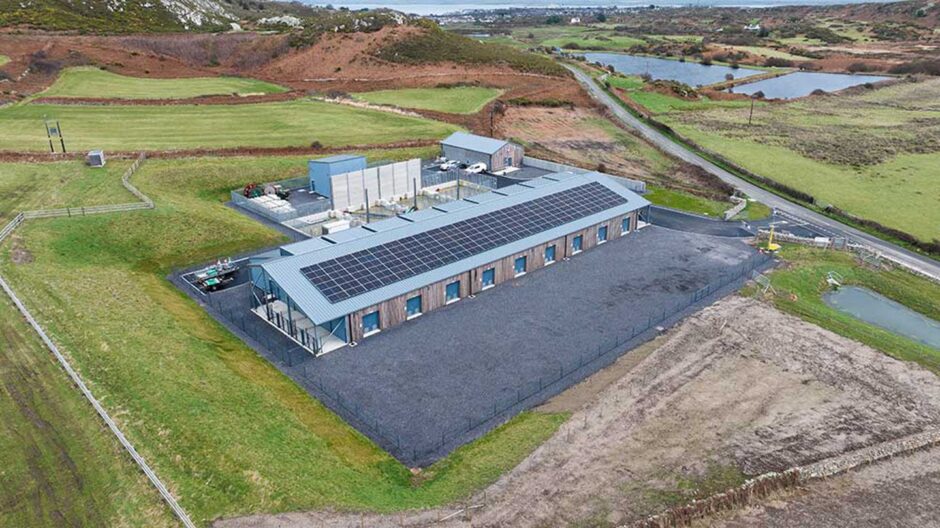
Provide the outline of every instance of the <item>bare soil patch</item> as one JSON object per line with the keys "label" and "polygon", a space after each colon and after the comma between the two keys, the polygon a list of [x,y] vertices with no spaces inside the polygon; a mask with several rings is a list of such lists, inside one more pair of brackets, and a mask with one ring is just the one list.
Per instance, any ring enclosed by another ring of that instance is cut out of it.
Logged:
{"label": "bare soil patch", "polygon": [[[492,526],[535,527],[592,523],[603,526],[637,519],[694,497],[715,472],[751,475],[812,462],[876,442],[912,434],[940,422],[940,380],[915,364],[899,362],[867,347],[784,314],[761,302],[733,296],[686,320],[663,339],[660,346],[575,413],[558,433],[509,473],[468,503],[486,505],[449,519],[443,526]],[[425,526],[463,506],[387,516],[317,512],[258,516],[218,521],[215,526]],[[924,499],[905,506],[922,519],[935,515],[931,501]],[[898,478],[914,485],[922,470],[898,466]],[[582,385],[603,384],[596,376],[571,391],[591,392]],[[838,479],[818,484],[838,490]],[[548,405],[563,403],[564,396]]]}
{"label": "bare soil patch", "polygon": [[536,157],[592,169],[600,168],[607,173],[641,180],[707,197],[724,200],[732,190],[710,174],[695,166],[673,162],[629,131],[619,128],[599,111],[591,108],[512,106],[497,121],[494,135],[515,139],[525,144],[529,155]]}

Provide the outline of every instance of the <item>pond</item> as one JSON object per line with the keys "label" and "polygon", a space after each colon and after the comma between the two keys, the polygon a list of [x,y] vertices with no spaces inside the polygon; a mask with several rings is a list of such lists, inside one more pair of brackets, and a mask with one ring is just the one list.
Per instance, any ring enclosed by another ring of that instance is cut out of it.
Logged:
{"label": "pond", "polygon": [[648,72],[654,79],[671,80],[678,81],[694,87],[708,85],[725,81],[726,74],[730,74],[736,79],[743,78],[762,73],[762,70],[741,67],[736,69],[726,66],[714,65],[708,66],[693,62],[683,62],[652,57],[639,56],[617,53],[584,53],[585,58],[591,62],[597,62],[607,66],[612,66],[617,72],[629,75],[641,75]]}
{"label": "pond", "polygon": [[788,99],[802,97],[809,95],[817,88],[827,92],[832,92],[867,83],[873,83],[889,79],[890,77],[867,75],[840,74],[813,72],[796,72],[774,78],[762,80],[734,87],[732,92],[751,95],[759,91],[763,92],[765,99]]}
{"label": "pond", "polygon": [[826,304],[853,317],[935,348],[940,349],[940,323],[870,290],[852,286],[847,286],[824,294],[823,299]]}

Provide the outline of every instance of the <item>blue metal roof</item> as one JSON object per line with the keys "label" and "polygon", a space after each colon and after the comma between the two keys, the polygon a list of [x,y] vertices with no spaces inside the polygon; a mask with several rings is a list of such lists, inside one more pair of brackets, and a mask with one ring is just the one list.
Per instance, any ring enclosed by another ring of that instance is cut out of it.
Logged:
{"label": "blue metal roof", "polygon": [[493,154],[509,142],[506,141],[462,132],[455,132],[440,143],[442,144],[476,152],[480,152],[489,154]]}
{"label": "blue metal roof", "polygon": [[309,162],[318,163],[334,163],[338,162],[361,159],[365,157],[361,155],[345,154],[339,154],[326,157],[313,159]]}
{"label": "blue metal roof", "polygon": [[[359,227],[340,232],[344,241],[261,264],[263,269],[313,322],[321,324],[454,276],[485,264],[496,261],[619,215],[646,207],[650,202],[600,173],[591,173],[566,175],[558,181],[544,177],[547,184],[536,184],[530,187],[518,185],[508,197],[494,191],[472,197],[480,201],[463,200],[448,214],[434,207],[400,216],[401,220],[412,220],[394,228],[375,232]],[[301,268],[461,221],[580,186],[596,181],[625,198],[626,203],[469,257],[461,260],[332,304],[301,272]]]}

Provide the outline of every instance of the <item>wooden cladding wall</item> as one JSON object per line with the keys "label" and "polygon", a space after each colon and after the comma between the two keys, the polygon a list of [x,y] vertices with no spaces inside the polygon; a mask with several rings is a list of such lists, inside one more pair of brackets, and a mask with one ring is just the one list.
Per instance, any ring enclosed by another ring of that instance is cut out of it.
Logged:
{"label": "wooden cladding wall", "polygon": [[[492,155],[488,169],[492,172],[500,171],[508,167],[521,167],[524,153],[522,147],[511,143],[507,143]],[[511,162],[507,165],[506,158],[510,158]]]}
{"label": "wooden cladding wall", "polygon": [[493,268],[495,277],[494,286],[516,278],[514,266],[517,257],[526,256],[526,273],[530,273],[545,266],[545,250],[550,246],[555,245],[555,260],[559,261],[573,254],[572,246],[575,236],[582,236],[582,251],[596,247],[598,227],[604,225],[608,227],[608,241],[621,236],[621,225],[624,217],[630,217],[631,231],[636,226],[636,211],[569,234],[491,263],[481,266],[353,313],[348,317],[350,341],[360,341],[363,337],[362,319],[366,315],[377,310],[379,314],[380,326],[383,330],[402,323],[407,319],[406,304],[408,299],[420,294],[422,301],[422,314],[444,306],[446,285],[460,280],[460,299],[483,291],[482,280],[484,271]]}

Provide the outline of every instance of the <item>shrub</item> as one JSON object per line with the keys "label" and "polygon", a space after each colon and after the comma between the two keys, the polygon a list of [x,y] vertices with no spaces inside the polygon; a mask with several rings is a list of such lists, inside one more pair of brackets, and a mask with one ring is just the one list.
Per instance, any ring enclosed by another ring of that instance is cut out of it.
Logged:
{"label": "shrub", "polygon": [[921,59],[892,67],[889,71],[890,73],[899,74],[923,74],[936,76],[940,76],[940,59]]}
{"label": "shrub", "polygon": [[847,67],[847,71],[854,73],[863,72],[869,72],[877,70],[875,67],[867,63],[863,62],[854,62]]}
{"label": "shrub", "polygon": [[793,67],[793,61],[777,57],[768,57],[764,62],[764,66],[771,67]]}
{"label": "shrub", "polygon": [[731,73],[727,73],[724,77],[726,81],[730,81],[734,80],[734,75]]}

